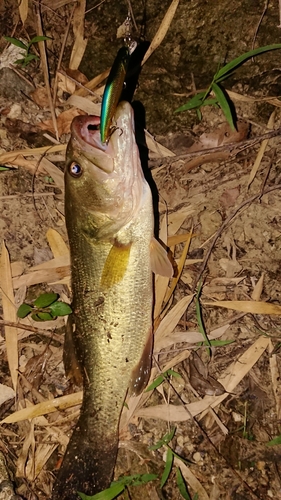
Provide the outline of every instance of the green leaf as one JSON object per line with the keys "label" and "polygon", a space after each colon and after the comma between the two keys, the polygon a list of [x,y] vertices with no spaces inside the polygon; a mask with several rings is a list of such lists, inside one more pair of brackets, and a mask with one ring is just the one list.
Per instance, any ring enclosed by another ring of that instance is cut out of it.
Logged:
{"label": "green leaf", "polygon": [[181,378],[181,375],[177,372],[171,369],[168,369],[166,373],[171,376],[174,376],[176,378]]}
{"label": "green leaf", "polygon": [[49,306],[57,300],[59,296],[57,293],[52,292],[50,293],[45,293],[40,295],[34,302],[34,306],[35,306],[38,308],[44,308]]}
{"label": "green leaf", "polygon": [[50,313],[46,312],[38,312],[31,315],[31,316],[34,321],[52,321],[54,318]]}
{"label": "green leaf", "polygon": [[4,39],[12,44],[25,50],[27,50],[28,49],[27,45],[25,45],[22,41],[15,38],[11,37],[4,36]]}
{"label": "green leaf", "polygon": [[32,60],[39,60],[39,57],[36,55],[33,54],[29,54],[25,56],[23,63],[22,63],[24,67],[28,65]]}
{"label": "green leaf", "polygon": [[118,496],[118,495],[124,491],[126,486],[136,486],[145,484],[149,482],[158,478],[158,476],[154,474],[137,474],[130,476],[125,476],[121,478],[117,481],[112,482],[111,486],[107,489],[92,496],[88,496],[83,493],[79,492],[78,493],[82,500],[112,500]]}
{"label": "green leaf", "polygon": [[4,166],[0,166],[0,171],[6,171],[13,170],[13,168],[8,167]]}
{"label": "green leaf", "polygon": [[138,486],[143,485],[149,482],[158,478],[159,477],[155,474],[150,474],[146,473],[148,474],[137,474],[130,476],[125,477],[122,481],[124,485],[129,486]]}
{"label": "green leaf", "polygon": [[182,496],[185,500],[192,500],[187,490],[185,482],[180,469],[178,467],[176,470],[176,475],[177,485]]}
{"label": "green leaf", "polygon": [[162,475],[161,481],[160,488],[164,488],[163,487],[168,479],[172,469],[174,458],[172,451],[168,446],[167,451],[166,462],[164,471]]}
{"label": "green leaf", "polygon": [[147,392],[151,391],[160,385],[164,382],[165,378],[164,374],[161,374],[146,388],[144,392]]}
{"label": "green leaf", "polygon": [[173,438],[175,434],[176,428],[175,426],[174,428],[172,428],[170,432],[164,435],[156,444],[149,447],[149,450],[156,450],[163,446],[164,445],[169,443]]}
{"label": "green leaf", "polygon": [[232,130],[235,130],[234,120],[233,119],[233,115],[227,98],[227,94],[225,90],[220,87],[217,83],[213,82],[212,87],[213,92],[214,92],[220,106]]}
{"label": "green leaf", "polygon": [[194,465],[194,462],[191,461],[187,459],[185,459],[178,454],[172,449],[171,448],[172,454],[173,452],[174,457],[178,458],[180,461],[187,465],[189,464],[190,465]]}
{"label": "green leaf", "polygon": [[18,308],[17,313],[17,317],[21,318],[25,318],[33,309],[32,306],[29,305],[25,303],[24,303]]}
{"label": "green leaf", "polygon": [[265,52],[271,51],[272,50],[281,49],[281,44],[274,44],[262,47],[247,52],[238,57],[231,61],[223,67],[216,73],[214,77],[214,81],[219,81],[222,77],[225,78],[229,76],[229,73],[236,69],[242,64],[249,59]]}
{"label": "green leaf", "polygon": [[36,36],[34,37],[30,40],[30,41],[28,45],[30,46],[31,45],[38,42],[47,40],[51,40],[53,38],[46,36]]}
{"label": "green leaf", "polygon": [[276,437],[270,441],[266,443],[266,446],[271,446],[280,445],[281,443],[281,435],[280,435]]}
{"label": "green leaf", "polygon": [[113,500],[117,496],[124,491],[125,487],[125,486],[119,483],[116,483],[109,488],[103,491],[92,496],[89,496],[79,492],[78,493],[82,500]]}
{"label": "green leaf", "polygon": [[68,315],[72,313],[72,311],[71,307],[67,303],[59,301],[55,301],[57,302],[52,303],[49,307],[53,316],[64,316]]}
{"label": "green leaf", "polygon": [[15,64],[22,65],[25,61],[25,60],[23,57],[22,59],[18,59],[12,63]]}
{"label": "green leaf", "polygon": [[187,110],[190,110],[201,106],[206,92],[200,92],[193,97],[184,105],[176,109],[175,112],[179,112]]}

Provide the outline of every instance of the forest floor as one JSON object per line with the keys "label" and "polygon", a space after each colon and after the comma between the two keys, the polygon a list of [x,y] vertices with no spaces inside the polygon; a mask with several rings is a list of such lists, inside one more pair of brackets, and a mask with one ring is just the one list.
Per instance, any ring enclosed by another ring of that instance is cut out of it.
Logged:
{"label": "forest floor", "polygon": [[[280,386],[281,328],[281,176],[280,51],[275,50],[249,60],[223,83],[237,117],[237,128],[233,132],[219,106],[203,106],[201,121],[195,111],[174,112],[197,92],[207,88],[219,67],[251,49],[280,42],[280,23],[278,5],[263,1],[209,2],[198,0],[171,2],[176,12],[171,15],[170,0],[154,0],[146,3],[131,0],[136,25],[131,34],[143,42],[152,41],[159,27],[162,36],[141,70],[133,101],[141,157],[151,179],[160,238],[170,247],[178,266],[178,276],[172,280],[157,276],[155,282],[155,326],[154,359],[150,383],[156,380],[154,389],[136,398],[127,398],[120,422],[120,446],[114,478],[137,474],[155,474],[158,478],[140,486],[129,486],[122,498],[158,500],[187,498],[209,500],[281,499],[280,444],[267,445],[281,434],[281,390]],[[17,309],[23,302],[32,303],[43,292],[56,292],[62,301],[71,303],[69,254],[64,217],[64,195],[63,168],[71,121],[78,114],[99,114],[104,82],[123,38],[117,38],[128,12],[128,2],[52,0],[42,0],[40,11],[36,3],[24,1],[7,0],[0,5],[0,21],[4,34],[26,43],[36,36],[49,36],[46,45],[31,44],[30,53],[39,56],[24,66],[14,63],[24,51],[0,38],[0,150],[1,320],[0,449],[4,454],[16,492],[23,500],[49,499],[56,474],[80,409],[83,388],[74,387],[65,377],[62,359],[66,317],[38,323],[29,317],[17,319]],[[156,449],[154,445],[170,433],[171,440]],[[181,490],[179,469],[186,484]],[[161,479],[166,472],[167,480],[161,489]],[[11,492],[0,499],[11,500]]]}

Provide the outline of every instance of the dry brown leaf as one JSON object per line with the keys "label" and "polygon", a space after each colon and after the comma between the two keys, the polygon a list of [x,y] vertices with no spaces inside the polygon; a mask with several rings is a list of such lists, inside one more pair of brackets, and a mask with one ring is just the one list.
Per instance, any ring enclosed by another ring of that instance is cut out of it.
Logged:
{"label": "dry brown leaf", "polygon": [[27,18],[28,12],[28,0],[20,0],[19,5],[19,10],[20,18],[22,22],[23,26]]}
{"label": "dry brown leaf", "polygon": [[170,150],[156,141],[145,129],[145,136],[146,144],[148,149],[155,154],[153,158],[158,158],[175,156],[175,153],[174,153]]}
{"label": "dry brown leaf", "polygon": [[240,185],[233,188],[226,189],[222,194],[220,198],[220,201],[224,208],[227,209],[230,207],[234,206],[238,197],[240,193]]}
{"label": "dry brown leaf", "polygon": [[57,447],[59,443],[51,444],[41,443],[37,443],[36,446],[34,455],[28,460],[26,465],[25,476],[28,481],[34,481],[42,470],[48,460]]}
{"label": "dry brown leaf", "polygon": [[180,299],[177,303],[168,313],[162,320],[159,326],[155,332],[155,348],[158,352],[162,349],[166,342],[166,337],[170,336],[189,305],[192,302],[194,295],[184,296],[181,300]]}
{"label": "dry brown leaf", "polygon": [[264,273],[262,273],[258,281],[255,286],[251,296],[252,300],[259,301],[260,299],[263,288],[264,278]]}
{"label": "dry brown leaf", "polygon": [[187,206],[180,209],[171,214],[169,214],[168,223],[168,235],[169,237],[175,235],[182,225],[187,217],[192,215],[195,211],[191,206]]}
{"label": "dry brown leaf", "polygon": [[59,268],[66,266],[70,266],[70,256],[68,251],[68,254],[59,256],[44,262],[40,264],[38,264],[29,268],[29,271],[32,272],[40,270],[54,269]]}
{"label": "dry brown leaf", "polygon": [[[0,282],[2,299],[3,315],[4,320],[8,322],[17,323],[17,317],[14,299],[13,285],[11,268],[9,254],[4,242],[3,241],[0,265]],[[18,342],[17,338],[18,332],[16,327],[4,326],[7,352],[8,363],[14,390],[16,391],[17,387],[18,366]]]}
{"label": "dry brown leaf", "polygon": [[176,457],[174,457],[174,462],[177,467],[179,467],[185,480],[195,493],[197,493],[200,500],[209,500],[209,496],[206,491],[205,489],[200,482],[192,472],[190,468],[185,465],[182,461]]}
{"label": "dry brown leaf", "polygon": [[269,340],[269,352],[270,354],[269,359],[269,363],[271,375],[272,385],[274,396],[276,403],[276,408],[277,420],[279,421],[281,417],[281,396],[280,377],[281,373],[279,368],[278,363],[277,355],[273,353],[274,348],[273,347],[272,342],[273,341]]}
{"label": "dry brown leaf", "polygon": [[[251,171],[249,177],[247,185],[247,188],[249,188],[255,177],[258,170],[263,157],[269,141],[269,139],[265,139],[267,140],[262,141],[255,161]],[[274,127],[276,110],[274,110],[271,114],[269,119],[268,121],[267,128],[269,129],[273,129]]]}
{"label": "dry brown leaf", "polygon": [[[168,336],[163,339],[162,349],[166,349],[175,344],[184,342],[190,344],[198,343],[203,341],[203,337],[200,332],[192,331],[174,331],[173,336]],[[228,324],[212,331],[208,335],[209,340],[213,340],[219,338],[226,332],[230,325]],[[157,342],[155,345],[155,353],[158,353],[157,348]]]}
{"label": "dry brown leaf", "polygon": [[68,265],[64,265],[59,268],[49,269],[44,269],[36,271],[32,271],[26,274],[13,278],[13,285],[15,289],[19,288],[23,285],[29,286],[40,283],[53,283],[69,276],[70,274],[70,269]]}
{"label": "dry brown leaf", "polygon": [[68,104],[82,110],[88,114],[93,115],[100,116],[101,108],[101,104],[92,102],[90,99],[76,94],[74,94],[68,99],[67,104]]}
{"label": "dry brown leaf", "polygon": [[[75,95],[80,96],[84,96],[88,95],[88,93],[87,89],[91,90],[91,91],[95,90],[96,92],[96,87],[102,83],[108,76],[111,68],[109,68],[91,80],[84,86],[86,88],[81,88],[75,91]],[[100,96],[104,91],[104,85],[97,90],[101,93]]]}
{"label": "dry brown leaf", "polygon": [[171,236],[168,237],[168,246],[170,247],[178,244],[183,243],[190,240],[190,238],[194,237],[196,235],[191,233],[179,234],[178,234]]}
{"label": "dry brown leaf", "polygon": [[14,398],[16,395],[15,391],[10,387],[3,384],[0,384],[0,406],[8,400]]}
{"label": "dry brown leaf", "polygon": [[173,278],[170,286],[167,291],[166,295],[165,295],[163,307],[165,307],[168,303],[172,295],[181,276],[186,259],[187,254],[189,250],[191,240],[192,236],[192,230],[189,237],[186,242],[181,256],[177,266],[177,277]]}
{"label": "dry brown leaf", "polygon": [[[153,391],[150,392],[145,392],[136,397],[128,397],[126,400],[128,407],[127,409],[124,405],[122,413],[119,427],[122,432],[133,418],[137,409],[142,407],[150,397],[152,395]],[[186,350],[177,354],[174,358],[170,359],[168,363],[163,367],[162,372],[164,372],[180,363],[189,357],[190,353],[186,348]],[[155,379],[159,374],[159,368],[153,367],[150,375],[150,379],[147,385],[149,386]]]}
{"label": "dry brown leaf", "polygon": [[176,421],[184,421],[190,418],[190,415],[195,416],[212,407],[213,408],[222,402],[229,394],[233,392],[235,388],[241,381],[254,365],[267,348],[269,344],[269,339],[261,336],[257,341],[234,362],[229,366],[218,380],[223,386],[227,392],[219,396],[206,396],[201,400],[196,402],[190,403],[185,407],[184,405],[158,405],[145,408],[141,408],[136,411],[137,417],[160,419],[171,422]]}
{"label": "dry brown leaf", "polygon": [[188,361],[188,365],[183,365],[184,368],[189,369],[189,378],[188,376],[189,383],[196,392],[201,396],[209,395],[213,396],[220,395],[225,392],[224,388],[218,381],[208,374],[208,366],[204,363],[196,352],[193,352],[191,356]]}
{"label": "dry brown leaf", "polygon": [[75,406],[80,405],[82,402],[83,391],[80,391],[69,395],[56,398],[47,401],[27,408],[22,409],[13,413],[1,421],[0,424],[9,423],[13,423],[21,421],[28,419],[32,419],[39,416],[46,414],[52,413],[58,410],[63,410]]}
{"label": "dry brown leaf", "polygon": [[12,277],[18,276],[22,274],[24,271],[26,267],[26,266],[25,262],[20,261],[16,261],[11,264]]}
{"label": "dry brown leaf", "polygon": [[193,144],[188,150],[189,153],[202,150],[212,148],[218,147],[222,145],[232,143],[239,142],[246,139],[249,131],[249,125],[246,121],[242,120],[238,120],[237,125],[237,130],[232,130],[231,126],[226,121],[220,125],[214,130],[210,132],[205,132],[199,137],[199,141]]}
{"label": "dry brown leaf", "polygon": [[69,66],[70,69],[74,70],[78,69],[84,54],[87,44],[88,39],[84,38],[84,24],[85,18],[86,0],[80,0],[77,5],[74,11],[73,18],[73,30],[75,38],[74,44],[72,50]]}
{"label": "dry brown leaf", "polygon": [[46,87],[39,87],[30,93],[30,95],[31,97],[36,104],[42,108],[47,107],[45,108],[49,107],[49,102],[48,95]]}
{"label": "dry brown leaf", "polygon": [[0,162],[3,163],[11,163],[15,162],[15,166],[18,156],[39,156],[47,154],[50,154],[58,152],[64,152],[66,149],[66,144],[58,144],[60,145],[55,145],[47,146],[36,148],[28,148],[21,150],[17,150],[5,153],[0,154]]}
{"label": "dry brown leaf", "polygon": [[179,0],[173,0],[168,9],[162,21],[160,26],[155,35],[142,61],[142,65],[144,64],[151,55],[157,48],[161,43],[166,35],[178,6],[179,2]]}
{"label": "dry brown leaf", "polygon": [[[51,228],[49,228],[46,234],[47,240],[49,244],[53,254],[55,258],[64,257],[69,257],[69,250],[64,240],[59,232]],[[67,261],[66,263],[67,265],[71,262]]]}
{"label": "dry brown leaf", "polygon": [[281,315],[281,306],[274,304],[258,301],[219,301],[215,302],[204,302],[204,305],[211,306],[222,307],[228,309],[232,309],[240,312],[256,314],[264,314]]}
{"label": "dry brown leaf", "polygon": [[[57,125],[59,137],[61,137],[61,135],[66,134],[70,132],[70,126],[74,117],[77,116],[86,114],[84,112],[75,108],[70,109],[62,112],[57,118]],[[42,130],[47,130],[53,133],[55,133],[53,122],[51,119],[50,120],[46,120],[37,124]]]}
{"label": "dry brown leaf", "polygon": [[59,70],[57,73],[57,82],[58,87],[60,90],[69,94],[73,94],[75,91],[76,87],[76,83],[64,73],[61,73]]}
{"label": "dry brown leaf", "polygon": [[[29,426],[29,430],[27,433],[22,446],[17,462],[16,477],[25,477],[25,468],[28,457],[30,452],[31,447],[33,452],[34,452],[35,444],[34,431],[34,423],[30,421]],[[33,453],[32,452],[32,456],[34,456],[34,453]]]}
{"label": "dry brown leaf", "polygon": [[58,188],[63,192],[64,192],[64,176],[62,171],[53,163],[46,158],[44,156],[40,161],[40,166],[44,168],[49,175],[51,176],[55,183]]}

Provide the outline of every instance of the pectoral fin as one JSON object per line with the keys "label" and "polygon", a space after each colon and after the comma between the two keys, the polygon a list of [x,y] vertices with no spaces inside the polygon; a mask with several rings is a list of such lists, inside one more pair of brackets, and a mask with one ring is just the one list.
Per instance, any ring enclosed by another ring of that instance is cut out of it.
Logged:
{"label": "pectoral fin", "polygon": [[172,264],[169,259],[166,251],[160,243],[154,238],[153,238],[150,244],[151,268],[154,273],[171,278],[173,277],[174,271]]}
{"label": "pectoral fin", "polygon": [[145,346],[144,347],[142,355],[139,362],[132,371],[130,384],[129,387],[129,394],[133,396],[137,396],[143,391],[147,384],[149,379],[151,368],[152,347],[153,341],[152,329],[150,329],[147,337]]}
{"label": "pectoral fin", "polygon": [[111,288],[115,284],[120,282],[124,276],[127,269],[130,254],[131,244],[127,245],[114,244],[111,249],[109,253],[105,262],[101,278],[101,286],[107,289]]}

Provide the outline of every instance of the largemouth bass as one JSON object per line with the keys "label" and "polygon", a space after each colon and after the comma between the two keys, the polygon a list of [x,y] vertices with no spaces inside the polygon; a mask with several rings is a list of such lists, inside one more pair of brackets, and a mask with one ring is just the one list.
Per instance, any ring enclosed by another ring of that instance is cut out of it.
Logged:
{"label": "largemouth bass", "polygon": [[[99,127],[100,118],[92,116],[80,116],[73,119],[65,172],[65,215],[70,247],[73,300],[73,330],[68,329],[65,344],[65,365],[69,368],[71,364],[78,380],[79,370],[82,374],[84,393],[80,417],[69,443],[53,491],[53,500],[78,500],[77,491],[92,495],[109,486],[113,475],[118,448],[118,424],[128,387],[132,394],[139,394],[146,385],[150,371],[152,343],[152,309],[153,305],[152,270],[171,277],[173,269],[165,250],[153,237],[154,225],[151,191],[144,177],[135,140],[133,112],[129,102],[120,102],[114,116],[116,127],[107,144],[101,143]],[[71,357],[70,342],[74,343],[77,361]]]}

